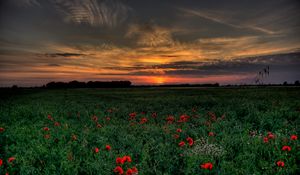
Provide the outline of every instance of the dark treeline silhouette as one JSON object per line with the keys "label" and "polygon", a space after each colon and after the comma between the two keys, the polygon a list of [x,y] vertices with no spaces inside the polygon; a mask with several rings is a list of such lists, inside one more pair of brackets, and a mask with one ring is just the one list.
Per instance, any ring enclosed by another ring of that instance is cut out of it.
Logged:
{"label": "dark treeline silhouette", "polygon": [[[219,85],[219,83],[209,84],[173,84],[151,85],[134,85],[129,81],[97,81],[81,82],[74,80],[75,81],[67,82],[50,82],[43,86],[27,87],[26,88],[44,88],[48,89],[63,88],[122,88],[137,87],[135,88],[144,87],[258,87],[279,86],[300,86],[300,84],[299,80],[297,80],[293,83],[289,83],[286,81],[281,84],[235,84]],[[14,85],[10,87],[0,87],[0,89],[7,88],[16,90],[17,89],[24,88],[26,87],[20,87],[16,85]]]}
{"label": "dark treeline silhouette", "polygon": [[50,82],[45,85],[45,88],[123,88],[132,86],[130,81],[106,81],[108,82],[100,81],[92,81],[86,82],[73,81],[69,82]]}

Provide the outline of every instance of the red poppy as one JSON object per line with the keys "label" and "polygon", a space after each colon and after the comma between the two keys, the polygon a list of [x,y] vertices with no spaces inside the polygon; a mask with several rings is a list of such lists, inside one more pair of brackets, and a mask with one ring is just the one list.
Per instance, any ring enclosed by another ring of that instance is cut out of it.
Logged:
{"label": "red poppy", "polygon": [[133,172],[134,173],[138,173],[138,170],[135,166],[131,168]]}
{"label": "red poppy", "polygon": [[283,161],[277,161],[277,163],[276,163],[278,167],[284,167],[284,165],[285,165]]}
{"label": "red poppy", "polygon": [[185,144],[184,140],[183,142],[182,140],[178,145],[180,146],[178,147],[183,147]]}
{"label": "red poppy", "polygon": [[122,157],[117,157],[116,159],[116,163],[119,164],[124,164],[125,163],[125,159],[121,158]]}
{"label": "red poppy", "polygon": [[92,118],[92,120],[96,122],[97,120],[98,122],[98,117],[94,115]]}
{"label": "red poppy", "polygon": [[48,131],[51,130],[47,127],[44,127],[43,129],[44,131]]}
{"label": "red poppy", "polygon": [[128,161],[126,162],[131,162],[132,161],[130,156],[124,156],[123,158],[124,162]]}
{"label": "red poppy", "polygon": [[203,169],[207,169],[212,170],[213,166],[213,164],[209,162],[202,164],[201,167]]}
{"label": "red poppy", "polygon": [[0,128],[0,133],[5,131],[5,129],[1,127]]}
{"label": "red poppy", "polygon": [[291,151],[291,147],[289,146],[283,146],[282,149],[284,151]]}
{"label": "red poppy", "polygon": [[212,132],[208,132],[210,133],[207,135],[211,136],[215,136],[216,135]]}
{"label": "red poppy", "polygon": [[168,116],[166,119],[168,124],[170,124],[174,122],[175,118],[172,116]]}
{"label": "red poppy", "polygon": [[182,132],[182,129],[179,128],[175,131],[178,132],[180,132],[178,133]]}
{"label": "red poppy", "polygon": [[179,120],[178,121],[179,123],[183,122],[187,122],[190,117],[191,116],[189,116],[185,114],[184,114],[182,115],[181,115]]}
{"label": "red poppy", "polygon": [[53,119],[51,115],[49,113],[47,117],[47,118],[52,121],[53,121]]}
{"label": "red poppy", "polygon": [[141,124],[143,124],[147,122],[148,120],[148,119],[144,117],[145,118],[141,118],[140,123]]}
{"label": "red poppy", "polygon": [[179,136],[178,134],[174,134],[173,136],[176,140],[177,138],[178,140]]}
{"label": "red poppy", "polygon": [[55,122],[54,125],[56,126],[60,126],[60,123],[59,122]]}
{"label": "red poppy", "polygon": [[270,139],[275,139],[275,135],[273,133],[269,132],[268,131],[268,136],[266,136]]}
{"label": "red poppy", "polygon": [[298,139],[297,135],[291,135],[290,139],[293,140],[297,140]]}
{"label": "red poppy", "polygon": [[157,117],[157,113],[155,112],[154,113],[153,112],[151,116],[153,117],[151,118],[156,118]]}
{"label": "red poppy", "polygon": [[130,118],[128,119],[132,120],[136,117],[137,113],[135,112],[133,112],[129,114]]}
{"label": "red poppy", "polygon": [[111,146],[110,145],[106,145],[105,149],[108,151],[112,150],[111,149]]}
{"label": "red poppy", "polygon": [[101,124],[97,123],[97,128],[101,128],[103,126]]}
{"label": "red poppy", "polygon": [[187,140],[189,145],[192,146],[194,144],[194,140],[190,137],[189,137],[185,140]]}
{"label": "red poppy", "polygon": [[269,140],[268,137],[264,137],[263,140],[264,143],[268,143]]}
{"label": "red poppy", "polygon": [[123,167],[118,166],[116,168],[115,166],[114,172],[119,174],[123,174],[124,172],[122,168]]}
{"label": "red poppy", "polygon": [[128,168],[126,172],[126,175],[133,175],[133,170],[130,168]]}
{"label": "red poppy", "polygon": [[99,152],[99,148],[96,147],[94,150],[95,153],[98,153]]}
{"label": "red poppy", "polygon": [[111,118],[110,117],[106,117],[106,120],[109,121],[110,121]]}
{"label": "red poppy", "polygon": [[11,157],[9,158],[8,159],[9,164],[10,163],[14,161],[15,159],[15,157]]}
{"label": "red poppy", "polygon": [[50,134],[48,134],[44,135],[45,140],[46,139],[49,139],[50,138]]}
{"label": "red poppy", "polygon": [[4,160],[0,159],[0,168],[3,164],[3,161]]}

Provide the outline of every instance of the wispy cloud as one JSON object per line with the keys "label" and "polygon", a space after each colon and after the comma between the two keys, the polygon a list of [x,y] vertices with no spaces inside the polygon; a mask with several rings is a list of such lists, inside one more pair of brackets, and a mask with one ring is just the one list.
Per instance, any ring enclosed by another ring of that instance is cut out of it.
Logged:
{"label": "wispy cloud", "polygon": [[123,22],[128,18],[131,8],[120,1],[112,0],[56,0],[52,2],[54,2],[56,9],[62,13],[66,22],[70,22],[78,24],[88,24],[92,26],[104,26],[113,27]]}
{"label": "wispy cloud", "polygon": [[218,12],[220,11],[204,10],[198,10],[182,8],[177,8],[181,11],[187,14],[200,17],[204,19],[205,19],[221,24],[231,27],[239,29],[249,29],[267,34],[271,35],[274,34],[278,34],[278,32],[258,26],[257,26],[254,24],[246,23],[245,21],[241,21],[235,22],[235,23],[231,21],[232,17],[233,16],[229,16],[228,18],[228,14],[234,15],[233,14],[229,12],[223,13]]}

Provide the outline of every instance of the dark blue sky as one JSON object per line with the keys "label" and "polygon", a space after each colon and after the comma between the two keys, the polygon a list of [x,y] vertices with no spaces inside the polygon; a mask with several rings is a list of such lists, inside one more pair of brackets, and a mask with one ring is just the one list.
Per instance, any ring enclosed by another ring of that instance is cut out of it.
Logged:
{"label": "dark blue sky", "polygon": [[241,0],[229,1],[211,0],[207,1],[175,0],[151,0],[147,1],[141,0],[16,0],[2,0],[0,9],[0,86],[9,86],[16,84],[23,86],[41,85],[49,81],[69,81],[74,79],[83,81],[96,80],[129,80],[136,84],[193,83],[211,83],[218,82],[222,84],[233,83],[253,83],[257,72],[270,65],[270,75],[263,80],[267,83],[280,83],[284,81],[293,82],[300,79],[298,68],[300,64],[300,39],[299,35],[300,27],[299,0],[257,0],[245,1]]}

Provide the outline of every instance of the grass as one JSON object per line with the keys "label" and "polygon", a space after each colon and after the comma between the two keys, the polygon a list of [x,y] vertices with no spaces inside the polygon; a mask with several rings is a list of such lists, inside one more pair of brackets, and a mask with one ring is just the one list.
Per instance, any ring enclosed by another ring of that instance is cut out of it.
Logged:
{"label": "grass", "polygon": [[[291,135],[299,135],[300,113],[300,89],[295,87],[265,87],[263,88],[141,88],[119,89],[71,89],[49,90],[38,89],[0,90],[0,128],[4,129],[0,134],[0,159],[4,161],[0,169],[0,174],[55,174],[116,174],[113,170],[119,165],[123,168],[125,175],[127,168],[137,167],[138,173],[142,175],[159,174],[230,174],[300,174],[300,149],[299,140],[290,140]],[[116,164],[116,157],[130,156],[133,161],[121,164]],[[200,165],[206,163],[212,163],[213,169],[203,169]],[[182,115],[188,116],[186,122],[177,122]],[[290,146],[292,151],[283,151],[282,146]],[[187,141],[188,136],[195,142],[190,146]],[[276,163],[283,160],[285,166],[279,167]],[[264,142],[264,138],[271,134],[275,138],[269,137],[268,142]],[[174,117],[175,122],[167,121],[169,116]],[[186,143],[182,148],[178,145],[182,140]],[[112,150],[106,150],[105,145],[110,145]],[[129,120],[131,114],[135,112],[136,116]],[[9,157],[16,159],[8,162]],[[99,148],[99,152],[95,153],[95,148]],[[44,131],[45,126],[50,131]],[[180,128],[183,132],[176,132]]]}

